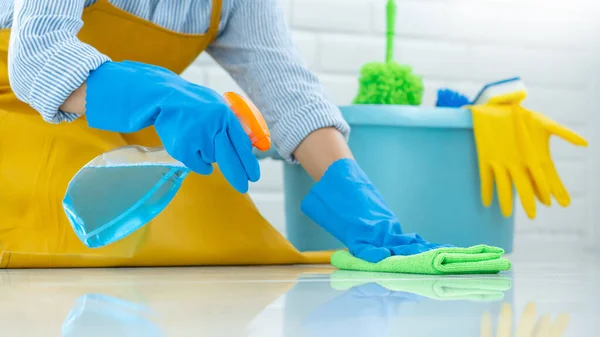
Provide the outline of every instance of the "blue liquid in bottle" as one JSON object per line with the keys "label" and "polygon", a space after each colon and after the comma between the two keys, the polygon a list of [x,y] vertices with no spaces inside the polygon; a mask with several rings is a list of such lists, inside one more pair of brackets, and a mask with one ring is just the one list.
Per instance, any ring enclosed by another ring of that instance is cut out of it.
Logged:
{"label": "blue liquid in bottle", "polygon": [[172,199],[180,187],[183,180],[189,172],[188,168],[177,166],[143,165],[135,165],[118,166],[84,167],[69,184],[63,204],[67,216],[80,240],[87,246],[91,248],[103,247],[127,236],[146,224],[161,212]]}

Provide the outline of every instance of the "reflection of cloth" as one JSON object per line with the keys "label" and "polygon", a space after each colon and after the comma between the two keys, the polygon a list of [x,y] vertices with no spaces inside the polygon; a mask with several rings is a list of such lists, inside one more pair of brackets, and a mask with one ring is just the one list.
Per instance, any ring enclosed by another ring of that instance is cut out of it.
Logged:
{"label": "reflection of cloth", "polygon": [[127,337],[155,337],[164,336],[160,328],[147,317],[150,312],[150,310],[144,306],[125,301],[112,297],[100,294],[87,294],[80,297],[63,324],[62,331],[62,337],[92,337],[96,336]]}
{"label": "reflection of cloth", "polygon": [[[465,336],[478,335],[481,315],[484,311],[498,312],[501,304],[500,300],[511,301],[510,291],[512,284],[511,278],[496,276],[482,276],[477,278],[436,276],[405,275],[340,271],[331,274],[330,285],[317,282],[300,282],[286,297],[285,337],[304,336],[348,336],[352,337],[391,336],[403,335],[410,336]],[[309,292],[318,296],[311,296],[319,303],[309,303],[308,296]]]}
{"label": "reflection of cloth", "polygon": [[423,279],[421,276],[403,275],[399,280],[396,275],[385,273],[369,273],[349,271],[337,271],[331,275],[331,287],[338,290],[345,290],[360,286],[364,284],[373,283],[371,280],[376,279],[375,283],[391,291],[409,292],[424,297],[436,300],[443,301],[470,300],[468,301],[498,301],[503,300],[505,292],[511,289],[512,285],[512,280],[507,277],[488,277],[468,278],[446,277],[438,277],[430,279]]}
{"label": "reflection of cloth", "polygon": [[[152,127],[130,134],[109,133],[89,128],[84,119],[53,125],[44,122],[35,111],[25,104],[18,101],[10,90],[7,66],[9,30],[0,31],[0,101],[2,107],[0,111],[0,184],[3,190],[0,205],[0,239],[2,254],[0,268],[198,265],[329,263],[329,253],[304,254],[299,252],[262,217],[248,196],[237,193],[226,181],[218,170],[210,176],[191,175],[186,178],[178,194],[162,213],[150,223],[121,241],[100,249],[90,249],[84,246],[75,235],[62,209],[62,202],[68,182],[78,170],[94,157],[114,148],[131,144],[157,147],[161,143]],[[213,40],[219,19],[220,0],[214,0],[213,24],[206,35],[185,35],[166,30],[116,8],[105,0],[101,0],[86,9],[83,14],[84,25],[79,34],[81,40],[99,49],[116,61],[127,59],[182,70]],[[129,252],[137,243],[141,244],[131,258],[117,258],[116,250]]]}
{"label": "reflection of cloth", "polygon": [[460,248],[456,247],[435,249],[414,255],[406,256],[391,256],[377,263],[372,263],[356,258],[346,251],[339,251],[333,254],[331,261],[332,265],[340,269],[347,270],[378,272],[424,274],[490,274],[511,269],[510,261],[502,257],[504,251],[500,248],[483,245],[479,245],[468,248]]}

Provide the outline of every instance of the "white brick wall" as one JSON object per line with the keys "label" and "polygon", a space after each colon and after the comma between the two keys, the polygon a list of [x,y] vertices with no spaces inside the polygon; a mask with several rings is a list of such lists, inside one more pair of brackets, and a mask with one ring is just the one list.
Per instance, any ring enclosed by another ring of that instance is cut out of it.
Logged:
{"label": "white brick wall", "polygon": [[[598,47],[600,4],[595,0],[398,0],[396,57],[399,62],[412,65],[417,72],[425,76],[426,90],[424,104],[433,105],[438,87],[447,86],[464,91],[472,96],[484,82],[517,74],[524,78],[531,92],[527,104],[584,134],[592,143],[599,138],[600,120],[596,95],[600,90],[593,85],[600,68],[600,51]],[[357,90],[357,75],[363,63],[384,59],[385,0],[281,0],[297,46],[307,63],[320,77],[336,104],[349,104]],[[555,207],[541,210],[538,221],[531,223],[518,211],[519,240],[527,242],[530,238],[561,237],[573,241],[596,237],[600,244],[600,230],[594,230],[593,225],[598,218],[594,213],[599,201],[597,171],[593,171],[599,162],[600,152],[593,148],[585,150],[575,149],[561,141],[553,140],[552,147],[557,165],[573,198],[573,205],[566,210]],[[283,206],[280,163],[265,160],[262,165],[264,180],[252,187],[252,195],[267,218],[279,228],[283,228]],[[240,89],[208,56],[202,56],[183,76],[221,91]]]}

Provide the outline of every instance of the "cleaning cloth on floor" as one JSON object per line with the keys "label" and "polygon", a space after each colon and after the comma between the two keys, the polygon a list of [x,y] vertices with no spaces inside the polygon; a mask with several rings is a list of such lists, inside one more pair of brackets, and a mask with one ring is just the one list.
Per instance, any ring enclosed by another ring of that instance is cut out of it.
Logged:
{"label": "cleaning cloth on floor", "polygon": [[415,255],[405,256],[398,255],[389,257],[376,263],[371,263],[357,258],[346,251],[336,251],[331,258],[331,264],[338,269],[347,270],[396,273],[425,274],[435,275],[452,274],[492,274],[511,269],[511,261],[502,257],[504,250],[500,248],[484,245],[478,245],[467,248],[439,248]]}
{"label": "cleaning cloth on floor", "polygon": [[331,275],[330,284],[333,289],[340,290],[346,290],[362,286],[371,283],[375,283],[391,291],[412,293],[421,296],[440,301],[464,300],[482,302],[503,300],[505,292],[511,289],[512,281],[509,277],[496,276],[462,277],[445,277],[441,276],[425,277],[418,275],[404,275],[398,279],[398,275],[387,273],[350,271],[338,270]]}

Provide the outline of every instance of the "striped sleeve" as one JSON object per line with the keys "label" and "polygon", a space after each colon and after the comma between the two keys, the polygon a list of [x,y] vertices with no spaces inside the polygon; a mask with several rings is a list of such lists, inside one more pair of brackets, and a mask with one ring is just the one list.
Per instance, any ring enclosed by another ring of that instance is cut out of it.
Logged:
{"label": "striped sleeve", "polygon": [[294,161],[293,153],[306,136],[318,129],[326,127],[335,127],[347,137],[350,129],[342,117],[338,108],[328,100],[321,84],[313,73],[307,69],[294,46],[283,13],[276,0],[237,0],[224,30],[213,44],[207,50],[221,66],[226,69],[262,112],[271,130],[274,145],[280,155],[288,161]]}
{"label": "striped sleeve", "polygon": [[8,55],[10,84],[17,97],[37,110],[45,121],[56,123],[73,120],[77,115],[60,111],[59,108],[74,90],[81,86],[92,71],[110,59],[92,47],[78,40],[77,34],[83,24],[81,17],[84,6],[84,0],[16,0]]}

